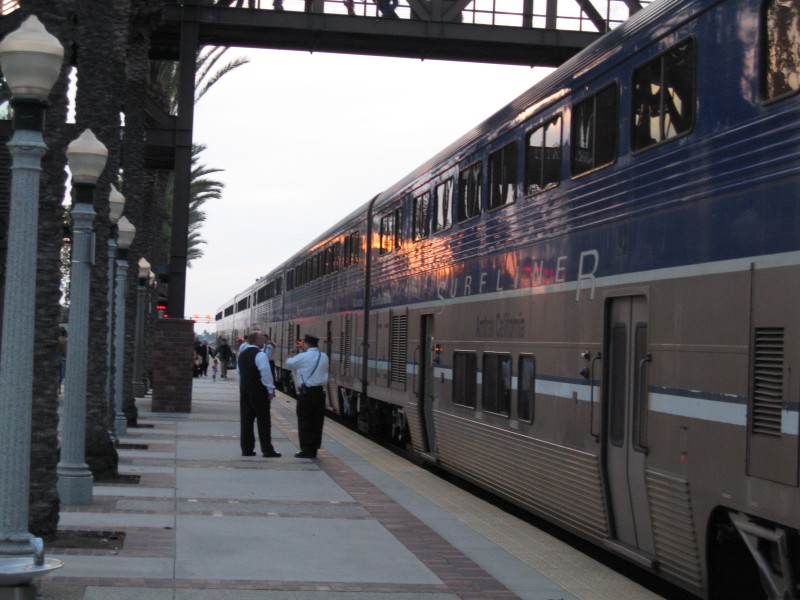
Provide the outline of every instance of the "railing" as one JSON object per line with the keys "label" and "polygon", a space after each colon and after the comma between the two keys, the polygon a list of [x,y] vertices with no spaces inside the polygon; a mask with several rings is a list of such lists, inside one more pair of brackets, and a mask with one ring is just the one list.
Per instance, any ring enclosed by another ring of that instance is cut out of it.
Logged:
{"label": "railing", "polygon": [[[497,26],[545,28],[574,31],[597,32],[597,28],[581,9],[575,0],[557,0],[555,14],[548,13],[548,5],[553,5],[552,0],[471,0],[451,21],[469,24]],[[385,18],[384,5],[391,7],[397,18],[411,20],[418,18],[408,0],[220,0],[212,4],[237,8],[267,10],[282,10],[296,12],[318,12],[374,18]],[[612,29],[628,19],[631,11],[623,0],[596,0],[591,3]],[[443,0],[443,13],[452,5],[453,1]],[[643,7],[653,0],[639,0]]]}

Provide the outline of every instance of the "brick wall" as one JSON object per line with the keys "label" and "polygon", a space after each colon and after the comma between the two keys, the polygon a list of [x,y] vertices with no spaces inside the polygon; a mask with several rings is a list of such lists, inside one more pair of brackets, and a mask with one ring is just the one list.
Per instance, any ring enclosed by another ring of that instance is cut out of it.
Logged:
{"label": "brick wall", "polygon": [[192,380],[192,346],[194,339],[194,324],[193,320],[171,319],[161,319],[156,321],[153,338],[152,365],[153,380],[152,399],[152,411],[157,412],[191,412]]}

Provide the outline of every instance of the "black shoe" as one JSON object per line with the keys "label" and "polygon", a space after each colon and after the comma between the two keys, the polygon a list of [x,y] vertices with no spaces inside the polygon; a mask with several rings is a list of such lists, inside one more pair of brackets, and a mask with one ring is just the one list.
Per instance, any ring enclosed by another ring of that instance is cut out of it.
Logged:
{"label": "black shoe", "polygon": [[273,450],[273,451],[263,453],[262,456],[266,458],[273,458],[282,457],[281,453],[277,452]]}
{"label": "black shoe", "polygon": [[254,456],[257,454],[253,451],[249,452],[243,452],[242,455],[243,457]]}
{"label": "black shoe", "polygon": [[295,458],[307,458],[312,459],[317,457],[317,455],[316,451],[311,452],[301,451],[294,454]]}

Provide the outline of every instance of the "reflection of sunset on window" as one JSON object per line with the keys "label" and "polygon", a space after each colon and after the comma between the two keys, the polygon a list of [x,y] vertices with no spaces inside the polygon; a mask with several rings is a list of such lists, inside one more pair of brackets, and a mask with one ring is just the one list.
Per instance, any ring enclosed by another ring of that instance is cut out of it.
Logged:
{"label": "reflection of sunset on window", "polygon": [[772,99],[796,91],[800,88],[800,32],[800,3],[796,0],[771,0],[766,7],[765,33],[766,45],[765,86],[764,92],[767,99]]}

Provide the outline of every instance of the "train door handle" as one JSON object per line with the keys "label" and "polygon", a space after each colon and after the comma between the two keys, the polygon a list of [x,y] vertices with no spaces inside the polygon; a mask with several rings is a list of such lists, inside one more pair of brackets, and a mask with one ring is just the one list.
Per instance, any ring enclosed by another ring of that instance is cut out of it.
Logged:
{"label": "train door handle", "polygon": [[420,392],[418,388],[418,382],[417,375],[419,368],[419,363],[418,359],[420,348],[419,346],[416,346],[414,350],[413,357],[413,361],[414,367],[412,383],[412,389],[416,397],[419,398],[420,396]]}
{"label": "train door handle", "polygon": [[601,360],[602,355],[599,351],[595,356],[591,358],[589,370],[590,392],[590,433],[594,438],[597,443],[600,437],[599,433],[595,433],[594,422],[594,365],[596,361]]}
{"label": "train door handle", "polygon": [[636,400],[638,407],[638,418],[635,424],[635,429],[634,449],[639,452],[646,454],[648,453],[648,447],[643,439],[643,432],[642,421],[646,416],[646,406],[647,390],[644,384],[645,380],[645,373],[646,365],[651,362],[652,358],[648,352],[639,363],[638,369],[639,383],[639,396]]}

